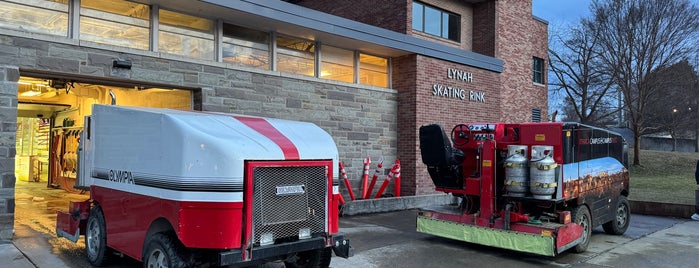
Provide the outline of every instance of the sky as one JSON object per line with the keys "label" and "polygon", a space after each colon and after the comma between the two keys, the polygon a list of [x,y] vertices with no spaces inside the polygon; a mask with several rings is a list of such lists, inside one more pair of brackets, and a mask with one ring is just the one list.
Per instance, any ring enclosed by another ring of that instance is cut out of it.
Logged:
{"label": "sky", "polygon": [[[569,27],[572,24],[576,24],[584,17],[590,17],[591,15],[589,8],[592,0],[533,0],[533,15],[549,22],[549,34],[553,34],[553,33]],[[556,110],[558,110],[558,104],[562,102],[563,94],[553,94],[549,93],[549,114],[553,113]],[[549,74],[547,78],[551,79],[553,75]],[[560,114],[561,118],[566,115]]]}
{"label": "sky", "polygon": [[[532,0],[533,4],[533,15],[549,22],[549,36],[558,32],[564,31],[569,28],[571,24],[575,24],[579,23],[581,18],[591,18],[590,6],[593,0]],[[549,94],[549,115],[558,108],[557,105],[561,102],[562,94],[556,95]],[[699,0],[690,0],[691,3],[699,6]],[[550,73],[548,76],[549,82],[552,77]],[[561,111],[559,109],[559,116]]]}
{"label": "sky", "polygon": [[571,23],[576,23],[583,17],[590,17],[589,7],[592,0],[533,0],[533,15],[543,19],[549,22],[549,27],[559,27]]}

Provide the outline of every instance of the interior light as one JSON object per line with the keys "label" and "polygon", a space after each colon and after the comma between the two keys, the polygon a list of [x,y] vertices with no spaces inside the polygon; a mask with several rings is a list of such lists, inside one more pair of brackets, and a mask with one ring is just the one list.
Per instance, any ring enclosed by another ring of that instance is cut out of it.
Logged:
{"label": "interior light", "polygon": [[20,96],[29,97],[37,96],[43,93],[39,91],[35,91],[31,90],[30,91],[26,91],[20,94]]}

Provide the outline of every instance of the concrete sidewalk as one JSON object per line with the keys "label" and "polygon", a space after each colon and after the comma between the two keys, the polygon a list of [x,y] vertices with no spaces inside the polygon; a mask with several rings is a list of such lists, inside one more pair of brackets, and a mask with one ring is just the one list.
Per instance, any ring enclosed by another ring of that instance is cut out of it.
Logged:
{"label": "concrete sidewalk", "polygon": [[5,243],[0,245],[0,258],[3,267],[14,268],[32,268],[36,267],[23,253],[19,251],[13,243]]}

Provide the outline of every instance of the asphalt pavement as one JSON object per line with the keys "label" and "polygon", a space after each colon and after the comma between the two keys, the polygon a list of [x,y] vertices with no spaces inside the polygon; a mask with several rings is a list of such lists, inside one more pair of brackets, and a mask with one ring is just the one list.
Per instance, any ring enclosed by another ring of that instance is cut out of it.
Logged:
{"label": "asphalt pavement", "polygon": [[[556,257],[542,257],[441,238],[415,232],[415,219],[417,210],[412,209],[399,211],[348,216],[342,217],[340,231],[346,234],[355,250],[355,256],[348,259],[334,257],[330,266],[335,268],[356,267],[476,267],[480,266],[495,267],[629,267],[639,268],[648,267],[697,267],[697,252],[699,252],[699,222],[683,219],[632,214],[631,224],[627,232],[622,236],[607,235],[599,228],[593,233],[590,245],[587,251],[579,254],[566,252]],[[76,244],[30,228],[18,226],[13,243],[0,244],[0,266],[12,268],[53,267],[89,267],[84,256],[84,244]],[[139,263],[124,257],[116,264],[109,267],[140,267]]]}

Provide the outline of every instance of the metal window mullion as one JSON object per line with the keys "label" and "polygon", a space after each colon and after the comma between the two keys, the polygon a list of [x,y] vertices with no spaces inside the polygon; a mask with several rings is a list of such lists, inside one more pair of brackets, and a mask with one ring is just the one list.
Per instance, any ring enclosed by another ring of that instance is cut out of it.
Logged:
{"label": "metal window mullion", "polygon": [[215,21],[214,34],[214,48],[215,52],[214,59],[217,62],[222,62],[223,56],[222,57],[223,28],[223,20],[221,19],[216,19]]}
{"label": "metal window mullion", "polygon": [[354,61],[353,59],[354,65],[354,72],[353,83],[358,84],[359,84],[360,74],[360,63],[361,65],[360,58],[360,52],[356,50],[354,52]]}
{"label": "metal window mullion", "polygon": [[158,46],[159,38],[158,39],[159,32],[159,6],[157,5],[152,5],[151,7],[150,22],[150,43],[151,51],[156,52],[160,51],[159,50]]}
{"label": "metal window mullion", "polygon": [[421,6],[422,18],[422,26],[420,31],[424,33],[427,32],[425,31],[427,18],[426,17],[426,9],[424,4],[420,3],[418,4]]}
{"label": "metal window mullion", "polygon": [[322,56],[320,51],[321,49],[321,43],[316,41],[317,42],[314,42],[316,47],[315,52],[315,58],[314,63],[315,61],[314,72],[314,77],[319,78],[320,78],[320,74],[321,56]]}
{"label": "metal window mullion", "polygon": [[273,71],[277,71],[277,33],[275,32],[271,32],[270,35],[271,39],[270,46],[270,65],[271,63],[270,69]]}
{"label": "metal window mullion", "polygon": [[79,39],[80,25],[80,8],[81,0],[73,0],[69,2],[68,15],[68,38],[73,39]]}
{"label": "metal window mullion", "polygon": [[388,57],[390,58],[387,58],[387,83],[388,88],[392,88],[392,66],[391,62],[392,58]]}

